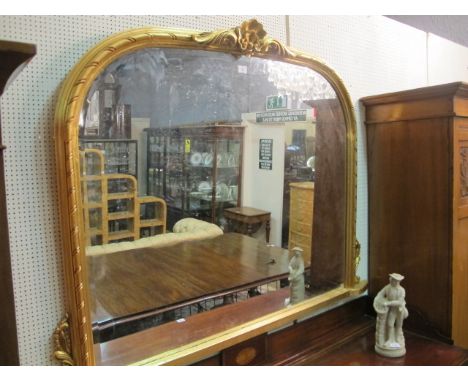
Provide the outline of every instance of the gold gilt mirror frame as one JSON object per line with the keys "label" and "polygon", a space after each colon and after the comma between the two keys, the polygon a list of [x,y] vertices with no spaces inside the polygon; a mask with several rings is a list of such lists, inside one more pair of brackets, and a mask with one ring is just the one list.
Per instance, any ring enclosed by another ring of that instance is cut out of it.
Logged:
{"label": "gold gilt mirror frame", "polygon": [[356,276],[356,269],[359,258],[359,246],[355,237],[356,203],[356,122],[350,97],[342,81],[334,71],[321,61],[309,55],[291,48],[268,36],[259,21],[250,20],[233,29],[202,33],[191,30],[152,28],[140,28],[116,34],[101,42],[87,53],[72,70],[64,82],[59,95],[55,118],[56,149],[60,205],[63,240],[68,322],[62,322],[56,331],[56,358],[60,360],[66,359],[66,364],[95,365],[89,305],[89,292],[87,288],[87,273],[84,250],[85,246],[84,229],[81,205],[81,193],[79,171],[78,128],[79,118],[86,96],[94,81],[109,64],[126,54],[145,48],[181,48],[229,53],[236,56],[243,55],[281,61],[313,69],[328,81],[336,93],[342,107],[346,128],[346,175],[345,186],[346,207],[345,260],[344,284],[319,296],[301,302],[291,308],[281,310],[223,333],[219,333],[203,341],[178,348],[164,354],[156,354],[138,364],[186,364],[239,342],[274,329],[312,313],[344,298],[361,293],[367,285]]}

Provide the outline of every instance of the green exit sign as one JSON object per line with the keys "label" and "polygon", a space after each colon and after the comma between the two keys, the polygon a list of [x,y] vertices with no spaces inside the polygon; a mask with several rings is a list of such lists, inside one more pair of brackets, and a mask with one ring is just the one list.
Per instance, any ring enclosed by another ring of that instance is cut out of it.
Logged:
{"label": "green exit sign", "polygon": [[288,106],[287,107],[288,101],[287,103],[288,99],[287,95],[276,95],[272,96],[267,96],[266,101],[266,110],[282,109],[286,109]]}

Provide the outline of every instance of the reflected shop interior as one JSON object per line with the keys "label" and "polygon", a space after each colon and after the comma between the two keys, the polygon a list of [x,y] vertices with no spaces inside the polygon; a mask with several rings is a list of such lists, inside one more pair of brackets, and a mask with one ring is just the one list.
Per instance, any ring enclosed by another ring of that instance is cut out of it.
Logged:
{"label": "reflected shop interior", "polygon": [[341,285],[344,279],[346,130],[342,108],[334,90],[322,76],[310,68],[268,59],[192,49],[168,48],[144,48],[120,57],[107,66],[95,80],[86,97],[79,124],[80,177],[90,304],[94,343],[101,343],[148,328],[270,293],[280,293],[288,287],[288,265],[292,248],[301,247],[305,266],[306,298]]}

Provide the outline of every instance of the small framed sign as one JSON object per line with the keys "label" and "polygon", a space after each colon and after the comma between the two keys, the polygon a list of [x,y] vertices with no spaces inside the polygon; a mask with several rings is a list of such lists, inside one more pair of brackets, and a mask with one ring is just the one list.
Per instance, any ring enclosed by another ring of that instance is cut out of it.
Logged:
{"label": "small framed sign", "polygon": [[273,139],[260,139],[259,144],[259,169],[268,170],[272,170],[272,157],[273,153],[272,149],[273,143]]}
{"label": "small framed sign", "polygon": [[286,95],[275,95],[271,96],[267,96],[266,99],[266,110],[284,109],[288,108],[288,96]]}

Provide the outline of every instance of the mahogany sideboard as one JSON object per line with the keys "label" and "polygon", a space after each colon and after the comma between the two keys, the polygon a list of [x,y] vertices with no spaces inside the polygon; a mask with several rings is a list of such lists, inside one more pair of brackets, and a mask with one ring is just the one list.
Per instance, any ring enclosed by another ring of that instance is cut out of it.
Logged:
{"label": "mahogany sideboard", "polygon": [[291,326],[278,331],[256,337],[224,350],[218,354],[195,364],[196,365],[267,365],[312,366],[316,365],[329,366],[349,366],[353,365],[372,366],[446,366],[468,365],[468,351],[464,349],[421,336],[405,330],[405,334],[407,354],[403,357],[393,358],[383,357],[374,352],[375,320],[370,309],[370,298],[362,297],[325,313],[301,322],[296,322]]}
{"label": "mahogany sideboard", "polygon": [[468,84],[459,82],[368,97],[361,100],[365,107],[365,120],[367,132],[368,177],[369,191],[369,294],[372,298],[388,281],[388,273],[397,272],[405,276],[404,285],[407,291],[407,304],[409,311],[407,327],[457,345],[468,348],[468,193]]}
{"label": "mahogany sideboard", "polygon": [[[295,322],[283,328],[273,332],[262,334],[217,352],[201,360],[194,360],[192,365],[208,366],[213,365],[243,366],[252,365],[419,365],[468,365],[468,351],[458,347],[412,333],[404,328],[406,341],[407,354],[403,357],[390,359],[377,355],[374,350],[375,319],[372,314],[370,298],[363,296],[316,316]],[[174,322],[149,329],[104,343],[94,345],[98,365],[115,365],[132,364],[148,357],[155,353],[166,351],[176,346],[208,336],[214,331],[225,330],[240,323],[235,320],[242,315],[247,319],[252,319],[280,308],[289,290],[285,288],[276,294],[272,293],[252,298],[241,303],[223,306],[212,311],[199,314],[189,318],[183,325]]]}

